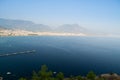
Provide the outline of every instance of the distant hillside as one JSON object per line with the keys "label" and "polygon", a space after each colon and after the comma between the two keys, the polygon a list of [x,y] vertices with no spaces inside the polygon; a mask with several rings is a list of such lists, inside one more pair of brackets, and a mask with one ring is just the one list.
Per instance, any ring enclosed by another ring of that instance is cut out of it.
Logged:
{"label": "distant hillside", "polygon": [[52,29],[50,26],[42,24],[35,24],[35,23],[31,21],[21,20],[16,20],[6,19],[0,18],[0,28],[5,29],[16,30],[14,29],[24,30],[36,32],[53,32],[68,33],[85,33],[86,31],[87,30],[77,24],[64,24],[60,26],[59,26],[56,28]]}
{"label": "distant hillside", "polygon": [[85,29],[77,24],[64,24],[60,26],[56,29],[56,31],[61,32],[76,33],[84,33],[85,31]]}
{"label": "distant hillside", "polygon": [[51,28],[49,26],[41,24],[36,24],[31,21],[19,20],[18,20],[4,19],[0,18],[0,28],[13,29],[18,29],[32,31],[51,31]]}

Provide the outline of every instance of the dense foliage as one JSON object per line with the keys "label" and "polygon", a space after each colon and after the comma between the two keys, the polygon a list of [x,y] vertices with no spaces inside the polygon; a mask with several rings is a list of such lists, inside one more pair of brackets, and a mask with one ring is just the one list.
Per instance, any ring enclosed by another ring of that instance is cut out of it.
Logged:
{"label": "dense foliage", "polygon": [[105,77],[107,76],[102,77],[98,76],[100,77],[96,76],[96,75],[93,71],[87,72],[89,73],[85,76],[87,77],[82,77],[81,75],[75,76],[71,75],[70,77],[66,78],[65,78],[63,73],[61,72],[55,73],[51,71],[49,71],[46,65],[42,65],[40,71],[36,72],[34,70],[31,78],[23,78],[23,77],[18,80],[120,80],[120,78],[116,77],[115,78],[112,74],[110,77]]}

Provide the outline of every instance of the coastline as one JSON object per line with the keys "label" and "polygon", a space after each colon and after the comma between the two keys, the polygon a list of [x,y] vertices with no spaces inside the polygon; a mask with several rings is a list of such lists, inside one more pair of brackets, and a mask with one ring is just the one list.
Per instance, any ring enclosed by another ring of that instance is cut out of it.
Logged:
{"label": "coastline", "polygon": [[70,33],[56,32],[35,32],[22,30],[0,30],[0,36],[88,36],[86,34],[82,33]]}

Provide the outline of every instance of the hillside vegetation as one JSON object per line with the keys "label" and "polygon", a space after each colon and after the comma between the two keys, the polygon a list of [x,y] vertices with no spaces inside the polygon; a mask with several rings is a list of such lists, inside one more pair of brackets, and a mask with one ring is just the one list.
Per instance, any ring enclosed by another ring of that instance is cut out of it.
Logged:
{"label": "hillside vegetation", "polygon": [[50,69],[49,71],[46,65],[42,65],[41,68],[41,70],[37,72],[35,71],[33,71],[33,73],[31,77],[25,77],[27,78],[22,77],[18,80],[120,80],[120,76],[116,75],[118,74],[113,73],[107,74],[103,74],[99,76],[95,76],[97,75],[92,71],[88,72],[89,73],[85,76],[84,77],[80,75],[76,76],[70,75],[70,77],[64,77],[64,73],[60,72],[56,73],[57,72],[52,72]]}

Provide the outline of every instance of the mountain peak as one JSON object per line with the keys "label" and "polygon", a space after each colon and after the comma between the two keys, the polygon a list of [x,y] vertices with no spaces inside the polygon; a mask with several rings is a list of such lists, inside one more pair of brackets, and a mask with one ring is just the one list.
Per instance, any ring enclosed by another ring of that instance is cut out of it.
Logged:
{"label": "mountain peak", "polygon": [[59,27],[54,29],[55,30],[51,29],[51,27],[50,26],[42,24],[35,24],[34,22],[25,20],[18,20],[6,19],[0,18],[0,27],[6,29],[13,29],[14,30],[15,29],[24,30],[36,32],[54,32],[69,33],[81,33],[82,31],[82,33],[86,30],[78,24],[64,24],[60,26]]}

